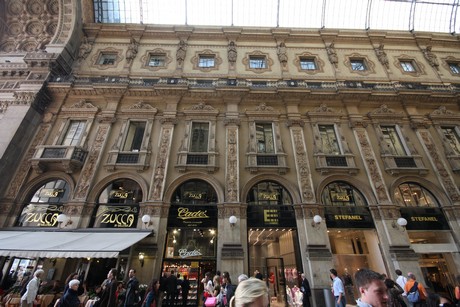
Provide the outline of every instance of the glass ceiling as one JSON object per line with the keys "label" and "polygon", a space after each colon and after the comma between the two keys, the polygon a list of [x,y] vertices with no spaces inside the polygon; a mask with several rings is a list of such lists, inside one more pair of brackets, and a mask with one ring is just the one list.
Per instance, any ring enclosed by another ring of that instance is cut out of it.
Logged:
{"label": "glass ceiling", "polygon": [[458,33],[460,29],[460,25],[457,16],[459,10],[460,0],[307,0],[94,0],[95,21],[101,23],[126,23],[162,25],[176,25],[258,27],[308,28],[313,29],[327,28],[417,31],[431,32]]}

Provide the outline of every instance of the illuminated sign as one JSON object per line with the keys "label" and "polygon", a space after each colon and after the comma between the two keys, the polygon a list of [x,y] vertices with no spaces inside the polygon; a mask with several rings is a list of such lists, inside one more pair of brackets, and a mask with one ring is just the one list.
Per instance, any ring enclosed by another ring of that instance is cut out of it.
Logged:
{"label": "illuminated sign", "polygon": [[185,192],[184,195],[186,198],[200,200],[204,198],[204,194],[203,193],[195,192]]}
{"label": "illuminated sign", "polygon": [[374,224],[373,219],[368,207],[360,206],[351,207],[349,206],[326,206],[325,209],[325,217],[326,223],[328,228],[366,228],[374,228]]}
{"label": "illuminated sign", "polygon": [[24,208],[19,221],[20,226],[46,227],[58,227],[57,216],[62,213],[63,207],[62,205],[29,205]]}
{"label": "illuminated sign", "polygon": [[202,253],[198,250],[192,250],[188,251],[187,249],[180,249],[178,252],[180,257],[183,258],[193,257],[198,256],[202,256]]}
{"label": "illuminated sign", "polygon": [[133,191],[115,190],[113,190],[110,192],[111,198],[126,199],[131,195],[133,194]]}
{"label": "illuminated sign", "polygon": [[334,215],[334,219],[337,220],[348,220],[359,221],[363,220],[363,217],[360,215]]}
{"label": "illuminated sign", "polygon": [[343,193],[336,193],[332,194],[332,197],[333,201],[349,202],[350,200],[350,196],[345,192],[341,192]]}
{"label": "illuminated sign", "polygon": [[438,221],[437,217],[433,216],[412,216],[411,218],[410,216],[410,221],[417,222],[438,222]]}
{"label": "illuminated sign", "polygon": [[46,198],[58,197],[62,196],[62,195],[65,191],[65,189],[41,189],[39,195],[39,197],[48,197]]}
{"label": "illuminated sign", "polygon": [[117,228],[132,228],[138,226],[136,225],[138,214],[138,206],[100,206],[96,216],[96,226],[100,227]]}
{"label": "illuminated sign", "polygon": [[400,208],[401,216],[407,220],[408,222],[406,226],[406,230],[449,230],[449,224],[444,214],[440,208],[430,207],[404,207]]}
{"label": "illuminated sign", "polygon": [[278,193],[274,192],[259,192],[258,195],[258,199],[261,200],[267,200],[274,201],[278,200]]}
{"label": "illuminated sign", "polygon": [[188,208],[184,207],[180,207],[177,211],[177,216],[178,218],[183,220],[190,219],[198,219],[209,218],[209,216],[207,214],[207,210],[200,210],[192,211]]}
{"label": "illuminated sign", "polygon": [[217,227],[217,205],[171,205],[169,212],[168,223],[168,227],[180,228],[185,227]]}
{"label": "illuminated sign", "polygon": [[278,225],[279,221],[279,217],[278,210],[276,209],[265,209],[264,212],[264,221],[266,224],[277,225]]}

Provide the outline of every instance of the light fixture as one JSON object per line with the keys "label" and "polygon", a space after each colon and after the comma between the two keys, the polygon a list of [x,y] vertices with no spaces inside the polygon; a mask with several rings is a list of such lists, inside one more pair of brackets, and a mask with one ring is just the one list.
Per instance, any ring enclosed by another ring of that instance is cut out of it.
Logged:
{"label": "light fixture", "polygon": [[142,216],[142,221],[144,224],[146,229],[147,227],[148,229],[148,226],[152,225],[151,218],[151,216],[147,214],[146,214]]}
{"label": "light fixture", "polygon": [[213,244],[214,242],[214,238],[216,237],[212,237],[210,241],[210,244]]}
{"label": "light fixture", "polygon": [[407,224],[408,223],[406,219],[401,217],[394,221],[392,223],[392,227],[396,229],[397,229],[401,228],[403,232],[404,231]]}
{"label": "light fixture", "polygon": [[237,217],[233,215],[229,217],[229,222],[231,227],[234,227],[237,222]]}
{"label": "light fixture", "polygon": [[142,268],[144,264],[144,262],[145,254],[142,252],[140,252],[138,258],[139,256],[139,261]]}
{"label": "light fixture", "polygon": [[66,216],[66,215],[62,213],[58,215],[56,220],[57,220],[60,229],[61,228],[65,228],[67,226],[72,224],[72,222],[71,218]]}
{"label": "light fixture", "polygon": [[177,242],[175,236],[173,236],[173,244],[175,244]]}
{"label": "light fixture", "polygon": [[315,215],[313,218],[312,224],[311,222],[312,227],[319,227],[319,225],[320,225],[322,221],[322,217],[319,215]]}

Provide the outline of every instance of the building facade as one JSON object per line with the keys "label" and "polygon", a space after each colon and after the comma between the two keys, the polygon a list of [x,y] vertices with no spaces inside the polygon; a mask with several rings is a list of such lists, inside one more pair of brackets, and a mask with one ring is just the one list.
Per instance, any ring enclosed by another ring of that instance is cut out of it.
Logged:
{"label": "building facade", "polygon": [[[92,22],[90,3],[52,1],[34,11],[22,2],[6,1],[3,19],[9,27],[1,38],[3,82],[1,123],[3,144],[2,185],[0,223],[4,234],[21,231],[43,241],[67,233],[92,233],[92,250],[85,255],[83,248],[63,254],[62,247],[56,247],[56,253],[37,254],[22,247],[1,252],[4,273],[19,266],[22,260],[54,270],[58,276],[77,269],[92,273],[115,265],[124,271],[135,266],[143,283],[172,269],[198,282],[206,271],[229,271],[234,280],[241,273],[250,274],[257,269],[269,279],[271,296],[288,302],[284,287],[297,285],[299,271],[305,272],[312,286],[316,306],[324,306],[328,299],[323,289],[329,289],[329,269],[335,267],[349,286],[348,299],[354,295],[348,276],[365,266],[393,277],[395,269],[413,273],[436,291],[448,293],[460,266],[460,104],[460,51],[458,35],[385,31],[324,30],[100,24]],[[41,25],[46,14],[50,28],[34,35],[33,26],[26,27],[21,46],[13,26],[23,17],[22,12]],[[127,235],[128,246],[117,246],[112,254],[94,254],[104,242],[105,238]]]}

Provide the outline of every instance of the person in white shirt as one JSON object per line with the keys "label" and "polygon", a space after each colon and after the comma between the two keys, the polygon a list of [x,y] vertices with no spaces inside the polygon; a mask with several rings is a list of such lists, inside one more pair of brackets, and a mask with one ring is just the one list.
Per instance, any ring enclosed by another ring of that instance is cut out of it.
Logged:
{"label": "person in white shirt", "polygon": [[[398,269],[396,269],[395,272],[396,273],[398,277],[397,277],[396,282],[403,290],[407,282],[407,278],[402,275],[402,271]],[[403,296],[405,296],[408,294],[405,292],[404,291]]]}

